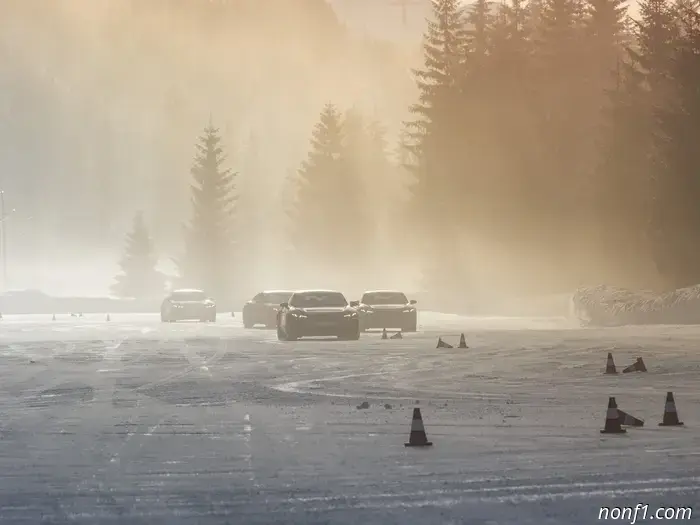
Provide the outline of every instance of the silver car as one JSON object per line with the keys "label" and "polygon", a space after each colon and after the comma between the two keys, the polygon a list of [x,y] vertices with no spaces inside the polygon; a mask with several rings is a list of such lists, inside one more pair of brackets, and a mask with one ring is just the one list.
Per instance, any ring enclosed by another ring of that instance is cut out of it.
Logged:
{"label": "silver car", "polygon": [[187,320],[197,320],[201,322],[216,322],[216,304],[204,291],[196,289],[180,289],[174,291],[165,298],[161,306],[161,322],[173,322]]}

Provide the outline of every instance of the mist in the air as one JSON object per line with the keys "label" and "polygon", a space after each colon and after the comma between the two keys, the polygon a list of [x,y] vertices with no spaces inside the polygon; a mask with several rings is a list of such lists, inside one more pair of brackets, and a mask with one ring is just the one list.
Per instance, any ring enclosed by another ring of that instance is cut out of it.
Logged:
{"label": "mist in the air", "polygon": [[[172,287],[180,284],[177,263],[185,248],[183,231],[193,216],[191,167],[205,127],[217,128],[228,167],[236,174],[236,193],[237,255],[226,260],[233,284],[226,294],[238,298],[272,288],[340,288],[352,297],[369,288],[401,288],[412,294],[443,290],[457,297],[514,296],[569,292],[581,284],[607,282],[625,286],[667,288],[694,282],[693,259],[684,247],[693,244],[689,207],[678,206],[682,187],[652,171],[668,164],[647,162],[642,154],[652,147],[637,131],[647,129],[634,119],[645,112],[614,113],[611,92],[622,93],[629,48],[639,48],[636,29],[622,18],[607,29],[594,26],[593,4],[567,22],[568,40],[558,41],[537,1],[524,7],[476,3],[466,8],[466,73],[451,86],[455,94],[440,98],[425,87],[416,71],[436,66],[424,54],[432,1],[409,3],[405,18],[399,5],[381,0],[252,0],[201,2],[190,0],[6,0],[0,20],[0,183],[5,204],[5,289],[32,288],[59,295],[105,295],[110,293],[135,214],[141,210],[158,254],[158,268]],[[344,122],[359,121],[381,133],[383,148],[365,140],[363,155],[372,149],[374,167],[354,171],[352,205],[347,191],[331,186],[304,201],[294,200],[304,183],[297,177],[312,148],[312,134],[330,103]],[[300,250],[299,230],[311,238],[327,218],[344,229],[312,249]],[[308,208],[309,199],[330,201],[324,218],[300,219],[290,228],[290,208]],[[431,99],[434,104],[430,132],[414,125]]]}

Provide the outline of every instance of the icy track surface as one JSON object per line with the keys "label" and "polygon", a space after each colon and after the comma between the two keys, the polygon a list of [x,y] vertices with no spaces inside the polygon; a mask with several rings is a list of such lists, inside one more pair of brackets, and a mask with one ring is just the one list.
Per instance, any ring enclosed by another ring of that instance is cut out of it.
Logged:
{"label": "icy track surface", "polygon": [[[0,523],[168,524],[503,525],[589,525],[598,522],[599,506],[687,507],[697,504],[700,491],[700,404],[698,400],[700,328],[667,326],[575,330],[558,319],[469,318],[423,313],[420,332],[398,340],[381,340],[378,333],[364,334],[359,342],[320,340],[279,343],[273,331],[243,329],[237,319],[221,315],[217,324],[161,324],[157,315],[65,317],[6,316],[0,323]],[[613,394],[622,410],[646,421],[644,428],[629,428],[626,435],[601,435],[608,399]],[[432,449],[405,448],[413,407],[420,406]],[[650,372],[607,376],[603,374],[607,352],[612,352],[619,370],[643,356]],[[667,391],[673,390],[683,427],[659,427]],[[459,332],[465,332],[470,349],[457,349]],[[435,349],[438,334],[456,348]],[[355,407],[366,400],[371,406],[364,411]]]}

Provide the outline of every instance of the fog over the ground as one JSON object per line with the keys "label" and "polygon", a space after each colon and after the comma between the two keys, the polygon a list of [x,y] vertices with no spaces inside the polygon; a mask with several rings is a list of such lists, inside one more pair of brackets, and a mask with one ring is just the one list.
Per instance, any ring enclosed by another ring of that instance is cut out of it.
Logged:
{"label": "fog over the ground", "polygon": [[[355,106],[388,124],[392,141],[416,93],[409,69],[418,64],[420,36],[390,45],[371,42],[355,24],[347,34],[328,5],[320,0],[240,0],[235,14],[217,13],[215,3],[200,4],[186,0],[4,0],[0,22],[0,182],[8,209],[16,210],[7,221],[8,288],[38,288],[50,293],[104,294],[111,283],[134,212],[143,209],[162,256],[163,270],[172,271],[170,260],[180,251],[182,226],[190,217],[189,189],[194,143],[210,119],[221,131],[231,167],[241,173],[240,180],[265,223],[265,248],[258,257],[258,284],[264,287],[285,286],[275,279],[276,247],[283,177],[305,157],[312,128],[324,103],[330,100],[344,109]],[[256,143],[261,164],[253,180],[242,180],[251,142]],[[400,12],[386,8],[387,26],[400,27]],[[345,3],[340,10],[346,17],[352,9]]]}

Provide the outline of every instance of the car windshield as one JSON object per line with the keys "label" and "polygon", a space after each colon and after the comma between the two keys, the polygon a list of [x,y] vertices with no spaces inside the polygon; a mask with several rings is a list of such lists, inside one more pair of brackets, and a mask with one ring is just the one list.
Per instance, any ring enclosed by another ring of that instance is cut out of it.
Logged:
{"label": "car windshield", "polygon": [[177,291],[172,293],[171,299],[175,301],[203,301],[207,298],[205,293],[202,291]]}
{"label": "car windshield", "polygon": [[278,305],[282,303],[287,302],[292,294],[292,292],[286,292],[282,293],[270,293],[264,294],[260,297],[259,302],[270,304],[274,304]]}
{"label": "car windshield", "polygon": [[402,304],[406,304],[409,302],[405,294],[398,292],[373,292],[371,293],[365,293],[362,298],[361,302],[368,305],[383,305]]}
{"label": "car windshield", "polygon": [[326,307],[343,307],[348,305],[347,301],[343,294],[338,292],[304,292],[302,293],[295,293],[290,300],[290,306],[301,308]]}

